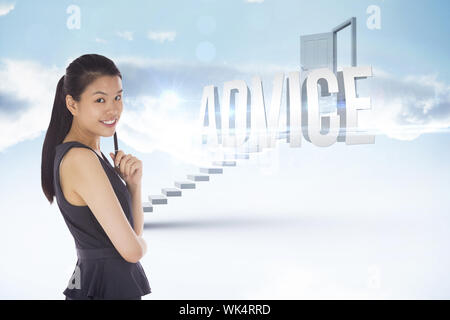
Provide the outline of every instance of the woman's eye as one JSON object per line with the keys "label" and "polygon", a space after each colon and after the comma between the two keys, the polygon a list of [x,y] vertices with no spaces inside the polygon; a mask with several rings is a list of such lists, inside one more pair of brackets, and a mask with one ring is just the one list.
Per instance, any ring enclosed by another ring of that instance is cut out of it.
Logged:
{"label": "woman's eye", "polygon": [[104,98],[99,98],[95,101],[97,102],[101,102],[99,100]]}
{"label": "woman's eye", "polygon": [[115,100],[119,101],[121,98],[121,96],[119,95],[115,98],[119,97],[120,98]]}

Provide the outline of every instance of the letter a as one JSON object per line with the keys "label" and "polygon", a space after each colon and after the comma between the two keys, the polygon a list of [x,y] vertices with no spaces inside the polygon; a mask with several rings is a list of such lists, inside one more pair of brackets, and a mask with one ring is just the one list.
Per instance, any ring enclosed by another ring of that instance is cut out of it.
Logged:
{"label": "letter a", "polygon": [[81,18],[80,7],[76,5],[71,5],[67,7],[66,13],[71,14],[67,19],[67,20],[66,24],[68,29],[80,29],[81,23]]}
{"label": "letter a", "polygon": [[80,289],[81,287],[81,280],[80,282],[81,272],[80,267],[77,265],[75,268],[74,272],[70,280],[69,279],[68,289]]}
{"label": "letter a", "polygon": [[368,29],[372,30],[375,29],[381,29],[381,20],[380,7],[376,5],[370,5],[369,7],[368,5],[366,12],[367,14],[371,14],[367,19],[366,24]]}

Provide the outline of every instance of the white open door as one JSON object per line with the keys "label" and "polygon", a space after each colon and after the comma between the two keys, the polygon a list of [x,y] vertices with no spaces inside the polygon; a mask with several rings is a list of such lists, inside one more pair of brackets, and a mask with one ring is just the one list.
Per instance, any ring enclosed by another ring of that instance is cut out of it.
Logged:
{"label": "white open door", "polygon": [[324,33],[308,35],[301,36],[300,39],[301,66],[303,71],[307,71],[312,69],[321,68],[328,68],[333,71],[333,63],[334,59],[333,54],[334,42],[333,31],[328,33]]}

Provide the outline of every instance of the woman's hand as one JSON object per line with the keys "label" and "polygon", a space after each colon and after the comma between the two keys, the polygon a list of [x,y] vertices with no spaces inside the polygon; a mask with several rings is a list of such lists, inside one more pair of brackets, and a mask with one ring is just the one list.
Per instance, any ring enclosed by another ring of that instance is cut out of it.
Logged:
{"label": "woman's hand", "polygon": [[132,186],[136,186],[141,184],[142,175],[143,171],[143,166],[142,161],[135,157],[130,154],[125,154],[122,150],[118,150],[116,157],[112,152],[110,155],[114,163],[115,168],[121,177],[128,185]]}

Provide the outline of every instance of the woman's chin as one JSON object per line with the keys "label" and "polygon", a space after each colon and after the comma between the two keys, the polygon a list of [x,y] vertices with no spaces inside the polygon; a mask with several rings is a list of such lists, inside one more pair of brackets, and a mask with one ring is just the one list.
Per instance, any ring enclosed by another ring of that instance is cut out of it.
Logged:
{"label": "woman's chin", "polygon": [[113,136],[115,131],[111,131],[113,132],[101,132],[100,131],[99,136],[109,138],[107,137],[111,137]]}

